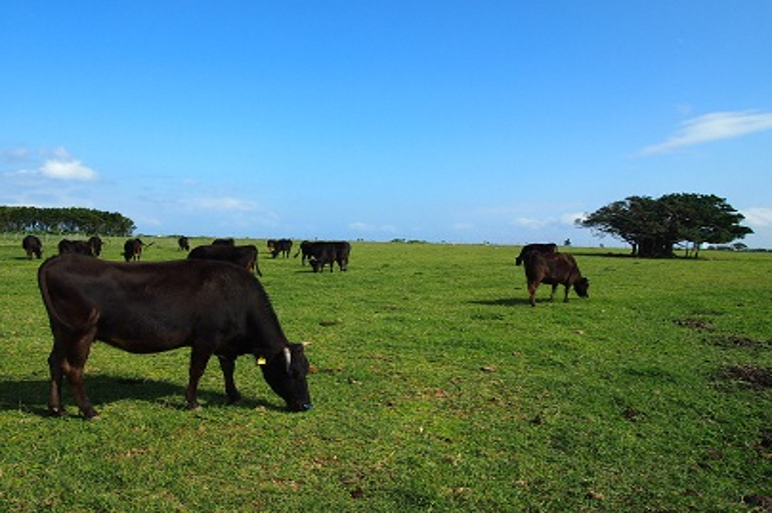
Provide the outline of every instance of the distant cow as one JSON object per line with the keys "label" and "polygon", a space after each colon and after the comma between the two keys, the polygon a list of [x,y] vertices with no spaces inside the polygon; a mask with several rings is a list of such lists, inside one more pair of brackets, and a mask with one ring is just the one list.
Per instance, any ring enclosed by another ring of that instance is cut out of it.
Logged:
{"label": "distant cow", "polygon": [[127,240],[124,244],[124,250],[123,255],[126,262],[133,260],[138,261],[140,260],[144,244],[141,239],[137,238]]}
{"label": "distant cow", "polygon": [[28,235],[24,237],[22,243],[22,247],[25,251],[29,260],[31,260],[34,254],[38,260],[42,258],[43,247],[42,243],[38,237],[34,235]]}
{"label": "distant cow", "polygon": [[521,265],[525,256],[532,251],[537,251],[543,254],[552,254],[557,252],[557,245],[554,243],[536,243],[534,244],[529,244],[524,246],[515,261],[516,265],[519,266]]}
{"label": "distant cow", "polygon": [[309,251],[313,243],[309,241],[305,240],[299,244],[298,252],[294,256],[295,259],[300,255],[302,255],[301,261],[301,265],[305,265],[306,261],[310,256]]}
{"label": "distant cow", "polygon": [[156,353],[187,346],[191,347],[189,378],[185,401],[192,410],[198,408],[197,393],[199,382],[212,355],[217,356],[223,373],[228,404],[241,398],[234,382],[235,359],[240,355],[251,354],[260,364],[265,380],[293,412],[312,408],[306,378],[309,368],[302,344],[288,343],[263,287],[243,269],[222,262],[185,260],[131,264],[89,259],[80,255],[61,255],[47,260],[39,267],[38,282],[54,338],[53,348],[49,356],[50,378],[49,412],[57,416],[65,414],[61,393],[62,379],[66,378],[83,417],[89,419],[98,415],[86,394],[83,382],[84,367],[94,340],[100,340],[131,353]]}
{"label": "distant cow", "polygon": [[182,236],[178,238],[178,242],[179,250],[182,251],[188,251],[190,250],[188,237]]}
{"label": "distant cow", "polygon": [[531,306],[535,306],[535,293],[540,283],[552,285],[550,301],[554,299],[555,292],[559,284],[564,285],[565,291],[564,302],[568,302],[569,289],[573,286],[578,296],[585,298],[589,297],[588,292],[589,283],[587,278],[582,277],[573,255],[562,253],[544,254],[535,249],[523,257],[528,286],[529,299]]}
{"label": "distant cow", "polygon": [[271,239],[267,241],[267,246],[271,254],[274,259],[280,254],[287,259],[290,255],[293,243],[291,239],[279,239],[277,240]]}
{"label": "distant cow", "polygon": [[235,246],[235,240],[232,238],[218,238],[213,241],[211,245],[224,246],[231,246],[231,247]]}
{"label": "distant cow", "polygon": [[324,271],[325,264],[330,266],[330,272],[333,272],[333,264],[337,263],[341,271],[347,271],[348,262],[351,249],[350,243],[343,241],[319,241],[308,243],[304,250],[304,257],[307,256],[314,272]]}
{"label": "distant cow", "polygon": [[[62,239],[58,245],[58,250],[59,254],[78,254],[90,256],[97,256],[93,245],[90,241]],[[99,248],[101,251],[101,244]]]}
{"label": "distant cow", "polygon": [[232,246],[222,245],[202,245],[194,248],[188,255],[188,259],[209,260],[213,260],[229,262],[236,264],[259,276],[263,276],[258,265],[258,251],[255,245]]}

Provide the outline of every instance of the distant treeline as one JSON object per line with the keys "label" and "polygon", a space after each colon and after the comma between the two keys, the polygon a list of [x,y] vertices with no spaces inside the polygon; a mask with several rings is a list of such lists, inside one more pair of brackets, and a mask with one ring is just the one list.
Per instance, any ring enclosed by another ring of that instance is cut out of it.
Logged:
{"label": "distant treeline", "polygon": [[130,236],[136,228],[132,220],[118,213],[108,212],[91,209],[74,207],[66,208],[48,208],[0,206],[0,231],[4,232],[68,234],[116,236]]}

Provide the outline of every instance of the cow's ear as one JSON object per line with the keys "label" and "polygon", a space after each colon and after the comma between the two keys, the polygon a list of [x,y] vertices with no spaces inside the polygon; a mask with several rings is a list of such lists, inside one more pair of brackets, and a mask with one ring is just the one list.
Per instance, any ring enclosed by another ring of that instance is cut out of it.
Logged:
{"label": "cow's ear", "polygon": [[260,366],[264,366],[267,362],[264,356],[257,356],[255,362],[256,360],[256,364]]}

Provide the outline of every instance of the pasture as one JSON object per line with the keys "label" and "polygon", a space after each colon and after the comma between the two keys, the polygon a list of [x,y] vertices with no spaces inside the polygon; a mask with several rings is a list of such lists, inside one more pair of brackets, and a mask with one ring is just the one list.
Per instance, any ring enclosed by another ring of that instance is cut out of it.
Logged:
{"label": "pasture", "polygon": [[[19,236],[4,235],[0,245],[0,512],[364,511],[530,511],[534,512],[601,511],[763,511],[772,489],[772,254],[703,252],[701,260],[635,260],[597,249],[572,248],[583,274],[590,278],[590,299],[548,303],[548,286],[539,287],[536,308],[529,307],[523,269],[513,264],[520,247],[353,242],[349,271],[314,274],[296,258],[270,260],[263,241],[257,241],[264,284],[289,339],[308,343],[306,351],[314,370],[308,381],[315,409],[304,413],[288,413],[248,356],[237,361],[236,381],[245,399],[226,407],[220,367],[211,361],[200,387],[201,411],[183,409],[189,350],[152,355],[132,355],[97,343],[86,366],[86,387],[101,417],[98,421],[81,420],[66,384],[64,398],[71,415],[60,419],[46,416],[48,360],[52,338],[35,279],[39,261],[26,261]],[[174,238],[158,238],[143,254],[143,261],[182,258]],[[120,261],[123,240],[108,240],[101,257]],[[46,256],[54,255],[57,237],[44,242]]]}

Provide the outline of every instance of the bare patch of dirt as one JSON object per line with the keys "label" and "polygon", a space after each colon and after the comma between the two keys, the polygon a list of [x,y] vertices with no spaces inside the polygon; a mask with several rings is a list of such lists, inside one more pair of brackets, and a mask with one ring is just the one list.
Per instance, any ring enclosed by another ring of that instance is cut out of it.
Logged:
{"label": "bare patch of dirt", "polygon": [[737,365],[725,367],[718,371],[715,377],[720,381],[726,381],[737,382],[756,390],[766,389],[772,387],[772,369],[763,368],[747,365]]}
{"label": "bare patch of dirt", "polygon": [[677,319],[673,322],[679,326],[691,329],[698,331],[707,332],[711,332],[716,330],[715,326],[708,321],[698,318],[686,318],[682,319]]}
{"label": "bare patch of dirt", "polygon": [[772,348],[772,341],[766,340],[758,340],[747,337],[736,335],[721,335],[711,341],[717,346],[729,348],[742,348],[755,350]]}

